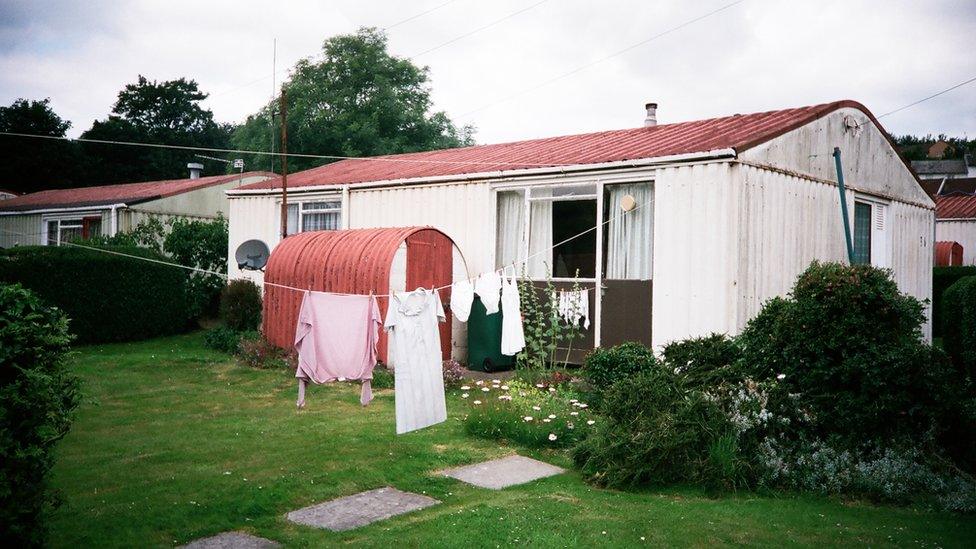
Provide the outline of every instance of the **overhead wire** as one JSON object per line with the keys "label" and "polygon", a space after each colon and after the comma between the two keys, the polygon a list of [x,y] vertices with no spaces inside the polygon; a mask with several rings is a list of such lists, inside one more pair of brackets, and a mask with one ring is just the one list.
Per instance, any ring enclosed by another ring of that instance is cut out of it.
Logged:
{"label": "overhead wire", "polygon": [[459,116],[463,118],[483,110],[509,101],[526,93],[538,90],[562,79],[575,74],[646,44],[731,8],[747,0],[736,0],[718,8],[688,20],[680,24],[605,56],[579,66],[567,72],[561,74],[492,102],[463,113]]}
{"label": "overhead wire", "polygon": [[437,50],[480,32],[532,9],[548,1],[549,0],[541,0],[529,6],[518,10],[477,28],[430,48],[408,57],[411,60]]}

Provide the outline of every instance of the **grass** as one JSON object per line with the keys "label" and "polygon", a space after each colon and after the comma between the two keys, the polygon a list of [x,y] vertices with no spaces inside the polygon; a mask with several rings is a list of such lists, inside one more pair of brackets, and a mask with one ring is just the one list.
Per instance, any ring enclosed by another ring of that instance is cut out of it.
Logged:
{"label": "grass", "polygon": [[[71,433],[61,444],[52,482],[66,500],[51,524],[53,547],[170,546],[227,530],[242,530],[279,541],[287,546],[488,547],[515,544],[549,547],[585,545],[708,545],[829,546],[852,545],[971,546],[976,535],[973,518],[809,497],[770,497],[747,494],[715,498],[691,489],[632,493],[599,490],[586,485],[575,472],[500,491],[484,490],[435,475],[432,471],[516,452],[565,466],[571,465],[563,453],[515,448],[466,436],[457,415],[463,409],[453,395],[449,400],[450,419],[444,424],[406,435],[394,435],[393,391],[381,390],[369,408],[360,408],[355,385],[312,387],[305,412],[294,410],[295,380],[288,372],[251,370],[236,365],[227,356],[204,349],[200,333],[139,343],[82,347],[75,359],[75,370],[84,379],[87,396]],[[342,534],[293,525],[283,518],[286,512],[314,503],[387,485],[441,499],[443,504]]]}

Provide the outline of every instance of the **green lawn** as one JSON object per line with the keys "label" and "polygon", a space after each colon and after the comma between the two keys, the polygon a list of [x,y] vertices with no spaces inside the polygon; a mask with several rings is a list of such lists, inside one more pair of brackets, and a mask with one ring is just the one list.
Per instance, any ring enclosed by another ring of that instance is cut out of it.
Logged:
{"label": "green lawn", "polygon": [[[611,545],[831,545],[972,546],[976,538],[976,520],[965,517],[807,497],[765,497],[748,494],[714,499],[692,489],[625,493],[591,488],[575,472],[500,491],[484,490],[432,474],[435,470],[517,452],[568,467],[565,454],[535,452],[466,437],[449,399],[451,418],[444,424],[402,436],[394,435],[393,391],[379,391],[371,407],[359,407],[357,386],[312,387],[307,410],[295,412],[295,380],[288,372],[250,370],[235,365],[227,356],[204,350],[200,333],[146,342],[82,348],[75,359],[77,372],[84,380],[86,397],[71,433],[61,444],[52,482],[66,500],[52,523],[54,546],[170,546],[227,530],[241,529],[294,546],[348,545],[397,547],[492,546],[515,544],[538,546]],[[293,525],[283,515],[302,506],[387,485],[433,496],[443,504],[345,533],[334,533]]]}

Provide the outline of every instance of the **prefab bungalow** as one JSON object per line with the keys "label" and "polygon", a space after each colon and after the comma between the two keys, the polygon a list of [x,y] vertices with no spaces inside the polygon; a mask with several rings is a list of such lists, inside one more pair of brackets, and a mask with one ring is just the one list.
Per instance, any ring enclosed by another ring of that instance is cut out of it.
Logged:
{"label": "prefab bungalow", "polygon": [[16,197],[0,202],[0,248],[22,245],[57,245],[75,239],[85,239],[101,235],[112,236],[121,231],[129,231],[149,216],[154,216],[165,222],[174,218],[209,219],[228,214],[226,190],[268,179],[276,175],[269,172],[246,172],[241,174],[198,177],[183,179],[40,191]]}
{"label": "prefab bungalow", "polygon": [[[715,332],[737,334],[767,299],[787,293],[797,276],[813,260],[846,261],[847,255],[833,151],[840,148],[856,261],[891,269],[899,288],[921,299],[930,299],[935,226],[934,204],[875,117],[859,102],[841,101],[827,104],[672,124],[656,124],[656,105],[648,104],[645,124],[638,128],[337,162],[288,176],[287,233],[327,229],[433,226],[457,243],[471,276],[520,261],[519,274],[538,282],[549,276],[559,284],[569,284],[577,275],[583,286],[600,287],[590,294],[591,327],[586,332],[583,347],[612,345],[631,340],[658,346],[673,340]],[[281,179],[272,179],[230,190],[230,252],[247,239],[261,239],[273,248],[280,239]],[[230,276],[261,279],[261,272],[242,272],[232,260],[228,267]],[[561,245],[563,240],[594,227],[598,229]]]}
{"label": "prefab bungalow", "polygon": [[936,239],[940,241],[955,242],[961,247],[961,262],[951,264],[976,265],[976,195],[953,194],[955,195],[940,195],[935,197],[936,207]]}

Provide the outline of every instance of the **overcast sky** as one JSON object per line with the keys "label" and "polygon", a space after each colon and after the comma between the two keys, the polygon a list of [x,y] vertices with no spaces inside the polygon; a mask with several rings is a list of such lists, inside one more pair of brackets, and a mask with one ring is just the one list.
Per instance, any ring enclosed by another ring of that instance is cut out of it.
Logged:
{"label": "overcast sky", "polygon": [[[120,89],[140,74],[159,80],[188,76],[212,96],[205,102],[220,122],[239,122],[266,102],[272,92],[272,43],[277,38],[278,84],[298,59],[317,55],[324,38],[366,26],[386,27],[430,9],[437,9],[388,30],[392,54],[410,57],[502,19],[486,28],[414,59],[429,68],[436,108],[447,112],[455,122],[475,124],[477,142],[484,143],[640,126],[645,101],[659,102],[659,122],[664,123],[812,104],[846,98],[861,101],[878,116],[976,76],[976,0],[916,1],[810,1],[749,0],[542,87],[537,86],[728,4],[731,0],[700,1],[470,0],[372,1],[102,1],[0,0],[0,105],[18,98],[51,98],[55,112],[74,123],[69,135],[76,136],[107,115]],[[976,82],[881,120],[892,133],[944,133],[976,137],[976,87]]]}

